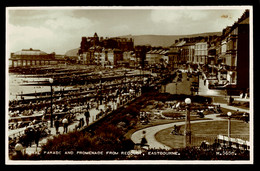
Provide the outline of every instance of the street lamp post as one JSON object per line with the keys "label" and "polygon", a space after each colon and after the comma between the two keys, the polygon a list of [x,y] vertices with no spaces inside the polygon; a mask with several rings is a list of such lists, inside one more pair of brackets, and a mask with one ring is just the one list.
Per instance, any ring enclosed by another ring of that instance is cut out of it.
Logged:
{"label": "street lamp post", "polygon": [[228,119],[228,135],[229,145],[230,145],[231,131],[231,117],[232,113],[230,112],[227,113]]}
{"label": "street lamp post", "polygon": [[177,93],[177,79],[176,81],[176,95]]}
{"label": "street lamp post", "polygon": [[232,76],[233,72],[231,71],[229,72],[230,78],[230,84],[229,91],[230,95],[229,100],[230,106],[232,104],[232,100],[231,91],[232,80]]}
{"label": "street lamp post", "polygon": [[127,72],[125,68],[124,73],[124,86],[122,86],[126,88],[126,74]]}
{"label": "street lamp post", "polygon": [[54,79],[50,78],[49,79],[51,90],[51,118],[50,119],[51,125],[50,125],[52,129],[53,126],[53,117],[52,104],[53,103],[52,100],[53,91],[52,88],[53,80]]}
{"label": "street lamp post", "polygon": [[198,72],[197,75],[198,79],[197,77],[198,82],[198,86],[197,95],[199,95],[199,88],[200,78],[200,74]]}
{"label": "street lamp post", "polygon": [[230,85],[232,82],[232,76],[233,72],[231,71],[229,72],[230,78]]}
{"label": "street lamp post", "polygon": [[190,110],[191,100],[190,98],[187,98],[186,97],[185,102],[187,106],[187,110],[185,119],[185,123],[184,138],[184,146],[186,147],[190,145],[191,145],[191,132],[190,117]]}
{"label": "street lamp post", "polygon": [[100,102],[100,105],[102,105],[102,99],[103,101],[102,92],[102,73],[103,75],[102,71],[99,72],[100,78],[100,92],[99,96],[100,100],[99,98]]}

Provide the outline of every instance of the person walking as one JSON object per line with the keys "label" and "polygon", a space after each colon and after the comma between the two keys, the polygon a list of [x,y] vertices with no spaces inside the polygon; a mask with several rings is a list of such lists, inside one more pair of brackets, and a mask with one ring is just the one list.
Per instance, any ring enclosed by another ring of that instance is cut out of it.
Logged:
{"label": "person walking", "polygon": [[59,127],[60,123],[57,116],[55,118],[54,125],[56,129],[56,136],[59,132]]}
{"label": "person walking", "polygon": [[25,130],[25,136],[24,139],[26,148],[27,147],[31,147],[34,135],[34,130],[32,126],[28,126]]}
{"label": "person walking", "polygon": [[91,104],[87,103],[87,110],[90,110],[90,105]]}
{"label": "person walking", "polygon": [[68,125],[68,119],[66,117],[62,120],[63,126],[64,128],[63,133],[67,133]]}
{"label": "person walking", "polygon": [[146,146],[147,146],[147,141],[145,133],[146,135],[146,131],[141,132],[143,133],[143,137],[142,137],[141,141],[140,145],[141,143],[141,147]]}
{"label": "person walking", "polygon": [[41,131],[39,127],[38,126],[35,130],[35,138],[36,150],[37,152],[37,149],[41,135]]}
{"label": "person walking", "polygon": [[84,119],[82,118],[80,118],[80,127],[83,127],[84,125]]}
{"label": "person walking", "polygon": [[90,115],[89,110],[87,109],[84,115],[85,115],[86,122],[87,126],[89,125],[89,121]]}

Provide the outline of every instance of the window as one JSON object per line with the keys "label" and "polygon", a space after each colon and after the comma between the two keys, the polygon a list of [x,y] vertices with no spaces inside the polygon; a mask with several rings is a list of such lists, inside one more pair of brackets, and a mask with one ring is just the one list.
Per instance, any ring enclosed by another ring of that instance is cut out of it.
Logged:
{"label": "window", "polygon": [[232,34],[237,35],[238,35],[238,26],[237,28],[233,30]]}

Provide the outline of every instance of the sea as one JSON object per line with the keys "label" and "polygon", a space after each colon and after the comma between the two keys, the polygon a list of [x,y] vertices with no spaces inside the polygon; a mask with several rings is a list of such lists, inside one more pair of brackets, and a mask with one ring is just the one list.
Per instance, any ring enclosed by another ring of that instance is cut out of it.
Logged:
{"label": "sea", "polygon": [[[49,79],[50,78],[34,77],[30,77],[35,75],[23,75],[19,74],[9,73],[7,79],[6,94],[8,98],[6,98],[10,101],[11,100],[21,100],[21,96],[19,95],[24,94],[31,93],[46,92],[51,91],[51,90],[50,86],[25,86],[21,84],[27,84],[33,81],[48,81]],[[74,87],[72,86],[53,86],[54,91],[58,91],[62,89],[67,90],[71,89]],[[24,96],[23,95],[24,99],[34,98],[35,97],[29,96]]]}

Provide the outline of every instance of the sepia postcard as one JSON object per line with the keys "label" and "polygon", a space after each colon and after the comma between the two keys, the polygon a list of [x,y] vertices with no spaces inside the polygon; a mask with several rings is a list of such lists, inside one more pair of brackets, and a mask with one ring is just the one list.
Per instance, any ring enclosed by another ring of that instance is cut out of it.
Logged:
{"label": "sepia postcard", "polygon": [[254,115],[253,108],[253,6],[154,6],[52,7],[25,7],[6,7],[6,74],[5,153],[7,165],[86,164],[253,164],[254,149],[253,124]]}

